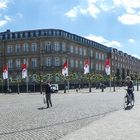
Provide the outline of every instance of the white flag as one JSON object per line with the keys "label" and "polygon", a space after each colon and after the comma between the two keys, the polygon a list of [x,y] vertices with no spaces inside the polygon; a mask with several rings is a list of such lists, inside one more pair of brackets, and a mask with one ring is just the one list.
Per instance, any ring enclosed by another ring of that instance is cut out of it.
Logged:
{"label": "white flag", "polygon": [[106,59],[105,64],[105,71],[107,75],[110,75],[110,70],[111,72],[110,67],[110,60],[108,59]]}
{"label": "white flag", "polygon": [[84,74],[90,73],[89,72],[89,60],[87,58],[84,62]]}
{"label": "white flag", "polygon": [[68,76],[68,64],[66,60],[63,66],[62,73],[64,76]]}
{"label": "white flag", "polygon": [[22,78],[26,78],[27,76],[27,65],[26,64],[22,64]]}
{"label": "white flag", "polygon": [[3,68],[3,79],[8,79],[8,68],[9,67],[5,66]]}

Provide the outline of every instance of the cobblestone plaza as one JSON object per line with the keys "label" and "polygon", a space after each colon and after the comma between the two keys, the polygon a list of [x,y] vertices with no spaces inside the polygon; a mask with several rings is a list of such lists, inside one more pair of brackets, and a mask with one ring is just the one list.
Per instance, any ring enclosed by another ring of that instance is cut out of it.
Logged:
{"label": "cobblestone plaza", "polygon": [[116,92],[110,91],[109,87],[104,93],[99,90],[92,89],[92,93],[88,93],[88,89],[82,90],[77,93],[73,90],[70,91],[65,94],[62,91],[57,94],[53,94],[52,96],[53,108],[46,109],[42,99],[42,95],[39,93],[33,93],[11,94],[0,94],[0,111],[1,109],[0,116],[1,116],[0,123],[0,140],[22,140],[29,139],[36,140],[41,139],[41,140],[45,139],[52,140],[62,138],[66,135],[72,132],[85,126],[111,112],[122,109],[122,103],[125,92],[125,90],[120,88],[117,89]]}

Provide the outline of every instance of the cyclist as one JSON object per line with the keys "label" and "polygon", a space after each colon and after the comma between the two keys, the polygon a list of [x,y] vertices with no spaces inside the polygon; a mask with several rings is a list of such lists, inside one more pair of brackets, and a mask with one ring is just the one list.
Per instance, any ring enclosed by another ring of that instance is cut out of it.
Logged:
{"label": "cyclist", "polygon": [[[133,94],[134,88],[133,81],[132,81],[130,76],[128,76],[126,77],[127,91],[130,97],[132,97],[132,100],[134,100],[134,92]],[[129,104],[129,103],[128,102],[128,104]]]}

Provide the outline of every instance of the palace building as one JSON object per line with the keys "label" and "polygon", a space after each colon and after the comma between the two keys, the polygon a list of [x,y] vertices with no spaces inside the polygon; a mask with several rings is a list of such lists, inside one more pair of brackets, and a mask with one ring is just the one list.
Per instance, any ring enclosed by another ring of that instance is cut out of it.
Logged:
{"label": "palace building", "polygon": [[0,62],[1,76],[2,74],[2,69],[5,64],[9,65],[8,66],[9,77],[15,77],[21,74],[21,64],[26,63],[28,67],[28,74],[40,73],[45,74],[55,72],[62,72],[62,66],[67,59],[69,67],[69,72],[79,72],[83,73],[84,62],[85,58],[90,60],[90,72],[105,74],[104,64],[107,57],[110,57],[111,63],[111,72],[113,75],[117,74],[121,76],[124,75],[124,76],[129,75],[135,73],[140,75],[140,60],[130,55],[116,49],[108,47],[99,43],[85,38],[80,36],[63,30],[57,29],[41,29],[37,30],[33,30],[21,31],[13,32],[9,30],[0,33]]}

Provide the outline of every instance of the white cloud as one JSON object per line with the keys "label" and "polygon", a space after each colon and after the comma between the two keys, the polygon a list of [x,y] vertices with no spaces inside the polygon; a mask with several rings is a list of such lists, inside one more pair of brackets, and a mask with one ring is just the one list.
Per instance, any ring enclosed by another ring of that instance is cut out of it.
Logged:
{"label": "white cloud", "polygon": [[119,16],[118,19],[121,23],[125,24],[130,25],[140,24],[140,15],[136,15],[135,13],[135,15],[131,14],[124,14],[126,15]]}
{"label": "white cloud", "polygon": [[[106,0],[85,0],[85,4],[83,5],[81,5],[75,6],[71,9],[65,14],[68,18],[75,19],[80,15],[85,15],[90,16],[95,19],[98,15],[103,13],[104,12],[110,11],[114,9],[117,11],[119,8],[120,12],[123,10],[125,10],[122,12],[124,13],[119,16],[118,17],[118,21],[122,23],[123,24],[131,25],[140,24],[140,0],[114,0],[110,1]],[[121,7],[121,11],[120,9]]]}
{"label": "white cloud", "polygon": [[116,6],[123,7],[126,11],[128,13],[134,13],[137,8],[140,8],[140,0],[113,0],[113,1]]}
{"label": "white cloud", "polygon": [[127,40],[131,43],[136,42],[134,41],[136,40],[132,39]]}
{"label": "white cloud", "polygon": [[116,7],[117,8],[119,7],[124,9],[125,11],[126,12],[122,14],[124,15],[119,16],[118,19],[122,24],[132,25],[139,24],[140,24],[140,11],[139,13],[140,9],[140,0],[113,0],[114,4]]}
{"label": "white cloud", "polygon": [[96,18],[99,13],[101,12],[100,8],[96,5],[97,0],[87,0],[87,3],[83,6],[81,5],[75,6],[67,12],[64,14],[69,18],[74,19],[75,18],[79,15],[88,15],[94,18]]}
{"label": "white cloud", "polygon": [[7,2],[5,1],[0,1],[0,9],[4,9],[7,8]]}
{"label": "white cloud", "polygon": [[3,14],[6,12],[4,11],[8,9],[5,8],[8,8],[8,4],[11,3],[15,2],[13,1],[15,0],[0,0],[0,10],[3,11],[0,15],[0,27],[2,27],[9,23],[11,20],[11,18],[7,15]]}
{"label": "white cloud", "polygon": [[91,4],[91,6],[90,4],[86,10],[89,15],[94,18],[96,18],[99,13],[100,13],[100,9],[98,8],[96,8],[98,7],[93,4]]}
{"label": "white cloud", "polygon": [[0,20],[0,27],[2,27],[7,24],[7,21],[5,20]]}
{"label": "white cloud", "polygon": [[115,48],[119,48],[122,47],[121,43],[117,41],[114,40],[110,41],[101,36],[98,36],[90,34],[91,35],[89,35],[85,37],[89,39],[97,42],[105,45],[106,46]]}
{"label": "white cloud", "polygon": [[134,56],[136,58],[140,59],[140,56],[136,54],[132,54],[132,56]]}
{"label": "white cloud", "polygon": [[11,21],[11,18],[9,16],[5,15],[4,18],[5,19],[0,20],[0,27],[3,27],[4,26]]}
{"label": "white cloud", "polygon": [[72,18],[72,19],[77,17],[78,11],[78,7],[73,7],[72,9],[68,11],[65,15],[70,18]]}

